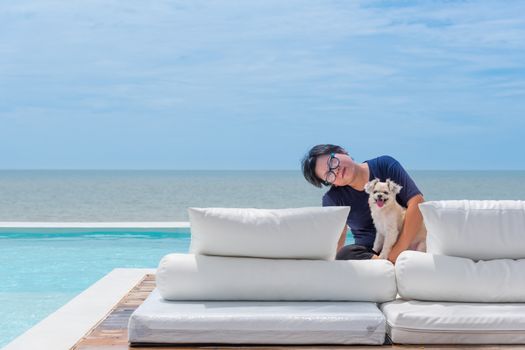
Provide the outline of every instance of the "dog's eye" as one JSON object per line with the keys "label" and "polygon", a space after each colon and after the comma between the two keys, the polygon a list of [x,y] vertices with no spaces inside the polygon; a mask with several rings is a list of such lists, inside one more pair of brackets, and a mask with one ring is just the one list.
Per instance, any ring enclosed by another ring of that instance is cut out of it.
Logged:
{"label": "dog's eye", "polygon": [[387,194],[390,192],[385,191],[382,193]]}
{"label": "dog's eye", "polygon": [[379,191],[373,191],[374,195],[375,194]]}

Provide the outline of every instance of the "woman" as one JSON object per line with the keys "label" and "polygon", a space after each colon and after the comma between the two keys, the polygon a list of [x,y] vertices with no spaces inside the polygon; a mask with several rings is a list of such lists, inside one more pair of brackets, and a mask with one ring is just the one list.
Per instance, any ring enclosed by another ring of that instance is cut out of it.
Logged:
{"label": "woman", "polygon": [[[364,190],[364,185],[375,178],[382,180],[390,179],[403,187],[401,191],[396,197],[397,203],[406,208],[405,221],[401,232],[397,241],[388,257],[390,261],[394,262],[402,251],[407,250],[410,246],[423,221],[418,205],[424,201],[423,195],[414,182],[398,161],[389,156],[382,156],[368,160],[362,163],[357,163],[350,157],[345,149],[336,145],[322,144],[313,147],[305,156],[302,161],[302,169],[305,179],[316,187],[329,186],[330,188],[323,197],[322,202],[323,206],[350,206],[351,210],[339,241],[336,259],[342,260],[378,258],[377,253],[372,250],[376,232],[368,203],[368,195]],[[355,240],[355,244],[344,246],[347,230],[349,226]]]}

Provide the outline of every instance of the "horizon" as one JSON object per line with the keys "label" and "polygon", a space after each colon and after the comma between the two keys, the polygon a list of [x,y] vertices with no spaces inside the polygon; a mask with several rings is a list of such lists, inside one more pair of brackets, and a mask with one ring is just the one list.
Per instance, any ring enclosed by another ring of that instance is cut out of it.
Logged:
{"label": "horizon", "polygon": [[[283,168],[279,169],[275,168],[261,169],[207,169],[159,168],[144,169],[122,168],[61,168],[22,168],[18,169],[0,169],[0,172],[17,171],[138,171],[142,171],[146,172],[151,171],[172,171],[191,172],[191,171],[202,172],[274,172],[278,171],[283,172],[296,172],[301,173],[301,169],[289,169]],[[413,169],[407,168],[407,172],[415,171],[438,172],[442,171],[443,172],[525,172],[525,169]]]}

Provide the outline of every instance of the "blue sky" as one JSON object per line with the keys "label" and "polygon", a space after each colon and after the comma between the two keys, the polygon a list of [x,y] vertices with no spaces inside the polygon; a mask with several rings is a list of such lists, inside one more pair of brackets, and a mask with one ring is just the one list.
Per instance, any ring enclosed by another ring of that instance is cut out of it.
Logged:
{"label": "blue sky", "polygon": [[408,1],[209,1],[3,0],[0,12],[0,169],[298,169],[303,154],[316,143],[343,144],[357,161],[389,153],[409,169],[525,169],[525,1]]}

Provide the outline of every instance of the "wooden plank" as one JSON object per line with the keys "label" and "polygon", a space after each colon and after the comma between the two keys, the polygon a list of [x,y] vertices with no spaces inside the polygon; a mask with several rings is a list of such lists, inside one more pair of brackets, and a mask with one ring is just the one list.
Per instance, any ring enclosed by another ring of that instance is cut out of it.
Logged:
{"label": "wooden plank", "polygon": [[101,350],[110,349],[114,350],[129,349],[127,326],[129,318],[133,311],[146,299],[149,294],[155,287],[155,276],[149,273],[97,324],[70,349],[73,350]]}
{"label": "wooden plank", "polygon": [[155,287],[155,278],[154,274],[148,274],[97,324],[70,349],[73,350],[183,350],[204,349],[213,350],[218,349],[251,350],[345,350],[401,349],[422,349],[435,350],[464,349],[503,350],[525,349],[524,345],[400,345],[366,346],[337,346],[329,345],[325,346],[293,345],[288,346],[258,345],[205,345],[185,345],[139,346],[129,347],[127,327],[130,315],[147,297]]}

